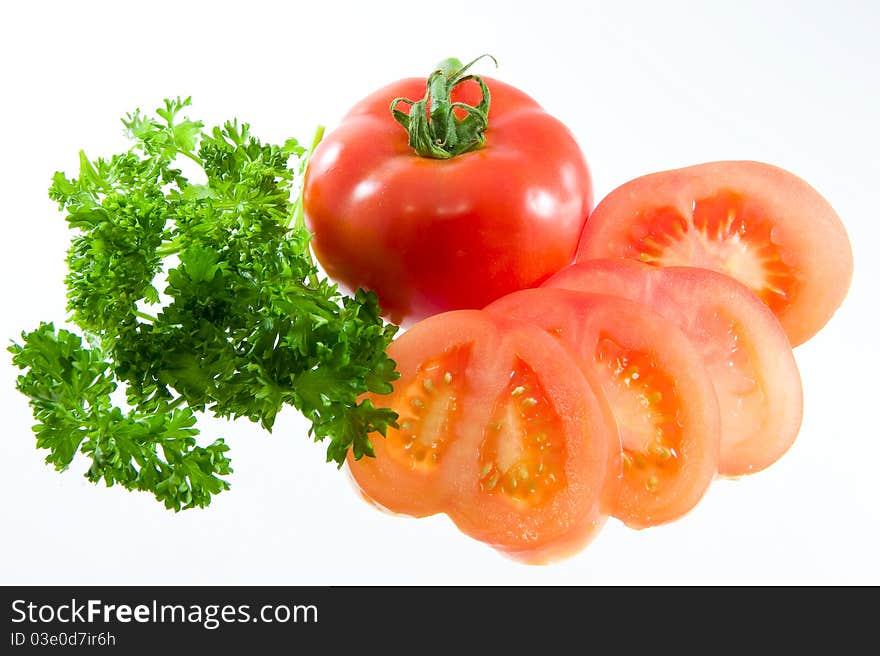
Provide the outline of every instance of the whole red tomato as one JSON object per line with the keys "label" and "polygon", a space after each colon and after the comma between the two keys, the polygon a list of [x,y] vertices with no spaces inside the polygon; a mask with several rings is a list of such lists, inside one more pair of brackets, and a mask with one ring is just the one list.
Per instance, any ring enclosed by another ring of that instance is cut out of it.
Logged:
{"label": "whole red tomato", "polygon": [[326,273],[350,291],[360,287],[375,291],[386,319],[405,326],[440,311],[481,307],[514,290],[537,286],[572,260],[582,228],[593,204],[592,181],[584,155],[570,131],[522,91],[497,80],[465,74],[469,67],[451,59],[428,78],[403,79],[386,86],[359,102],[313,151],[304,182],[303,207],[315,254]]}

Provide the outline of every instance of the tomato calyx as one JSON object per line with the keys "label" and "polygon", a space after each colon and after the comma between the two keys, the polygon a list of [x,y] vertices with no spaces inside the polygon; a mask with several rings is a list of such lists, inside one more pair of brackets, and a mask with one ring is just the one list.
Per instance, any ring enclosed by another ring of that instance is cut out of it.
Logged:
{"label": "tomato calyx", "polygon": [[[488,126],[490,95],[487,85],[480,76],[466,73],[472,65],[487,56],[497,63],[492,55],[484,54],[464,65],[457,59],[449,58],[440,63],[427,79],[425,96],[417,102],[401,96],[391,102],[390,108],[394,119],[407,130],[409,144],[419,156],[437,159],[448,159],[483,147],[485,140],[484,132]],[[481,101],[476,105],[451,101],[451,93],[454,87],[471,80],[477,83],[481,90]],[[397,108],[401,102],[410,105],[409,114]]]}

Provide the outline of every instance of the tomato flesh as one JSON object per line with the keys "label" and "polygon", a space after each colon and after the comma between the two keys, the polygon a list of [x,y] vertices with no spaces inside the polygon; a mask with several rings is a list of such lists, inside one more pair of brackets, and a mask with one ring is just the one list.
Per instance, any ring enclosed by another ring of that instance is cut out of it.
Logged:
{"label": "tomato flesh", "polygon": [[464,310],[438,314],[414,325],[392,343],[389,352],[402,374],[390,396],[370,395],[374,404],[398,411],[398,428],[389,430],[386,437],[371,436],[375,458],[347,459],[350,472],[364,496],[380,508],[417,517],[445,512],[464,533],[526,563],[543,563],[571,555],[591,540],[604,523],[619,483],[619,438],[609,408],[590,386],[572,356],[560,343],[533,325],[520,325],[486,312]]}
{"label": "tomato flesh", "polygon": [[576,261],[614,257],[633,259],[656,266],[693,266],[715,270],[737,279],[758,295],[780,320],[792,345],[803,343],[824,326],[843,301],[850,284],[853,267],[851,246],[842,222],[830,204],[806,182],[787,171],[758,161],[714,162],[642,176],[615,189],[600,202],[587,221],[578,246]]}
{"label": "tomato flesh", "polygon": [[637,255],[640,261],[657,266],[696,266],[719,271],[736,278],[751,289],[777,314],[782,314],[795,297],[798,282],[796,271],[784,261],[780,248],[773,240],[773,225],[760,210],[747,203],[744,195],[727,191],[695,200],[690,222],[673,207],[661,207],[645,213],[644,218],[633,225],[627,252]]}
{"label": "tomato flesh", "polygon": [[460,378],[468,362],[470,348],[458,347],[441,357],[424,363],[413,380],[402,393],[399,415],[399,430],[392,429],[386,440],[386,447],[390,456],[405,466],[429,472],[438,466],[450,443],[454,439],[455,425],[460,419],[459,397],[461,392],[453,383]]}
{"label": "tomato flesh", "polygon": [[563,481],[560,475],[565,461],[565,443],[556,437],[563,433],[562,422],[535,373],[519,360],[511,372],[509,383],[496,402],[496,408],[485,439],[480,448],[479,458],[482,465],[479,478],[481,491],[505,497],[513,503],[524,503],[537,507],[561,489]]}
{"label": "tomato flesh", "polygon": [[720,425],[717,402],[704,366],[693,346],[674,324],[646,306],[617,297],[547,287],[511,293],[486,307],[487,311],[537,325],[572,350],[588,380],[608,402],[621,439],[622,484],[609,512],[632,528],[643,528],[668,522],[689,512],[704,494],[716,474],[718,460]]}
{"label": "tomato flesh", "polygon": [[579,551],[597,535],[617,497],[620,480],[619,438],[609,406],[586,379],[571,351],[540,328],[520,322],[503,321],[506,327],[489,388],[487,414],[476,439],[467,450],[456,451],[456,461],[448,464],[457,471],[455,493],[449,497],[448,515],[463,532],[524,563],[540,564],[558,560]]}
{"label": "tomato flesh", "polygon": [[579,262],[563,270],[546,282],[546,286],[593,293],[612,294],[646,304],[675,324],[685,333],[702,358],[716,394],[721,414],[721,445],[719,473],[726,476],[737,476],[761,471],[780,458],[792,445],[799,430],[802,414],[802,390],[799,373],[787,336],[769,308],[745,286],[726,275],[696,267],[656,268],[624,259],[600,259]]}
{"label": "tomato flesh", "polygon": [[486,401],[481,401],[479,391],[484,385],[480,378],[481,372],[487,370],[498,340],[497,324],[478,311],[459,311],[449,316],[428,320],[401,335],[389,346],[388,355],[396,362],[401,375],[391,395],[368,395],[376,407],[388,407],[398,413],[398,427],[389,429],[386,436],[371,435],[375,456],[356,459],[350,453],[347,461],[351,475],[365,497],[380,507],[394,513],[416,516],[432,515],[443,509],[448,490],[444,465],[450,454],[484,419],[474,415]]}
{"label": "tomato flesh", "polygon": [[650,494],[659,493],[662,482],[681,475],[681,460],[679,456],[683,434],[682,428],[677,422],[678,405],[676,401],[675,383],[648,353],[623,346],[609,336],[602,336],[597,346],[595,356],[605,393],[613,409],[621,439],[623,452],[623,464],[627,475],[634,486],[642,487]]}

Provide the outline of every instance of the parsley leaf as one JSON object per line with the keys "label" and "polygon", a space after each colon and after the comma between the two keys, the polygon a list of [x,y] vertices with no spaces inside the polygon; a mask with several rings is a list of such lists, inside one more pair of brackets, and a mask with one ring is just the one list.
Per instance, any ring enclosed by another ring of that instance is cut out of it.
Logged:
{"label": "parsley leaf", "polygon": [[[90,346],[74,333],[45,322],[8,348],[21,371],[16,387],[31,400],[38,448],[50,450],[46,461],[63,471],[79,452],[91,459],[88,479],[151,492],[171,510],[204,506],[229,483],[221,477],[232,472],[222,438],[205,447],[197,446],[196,411],[227,418],[246,417],[270,430],[284,405],[296,407],[311,423],[311,438],[328,441],[327,460],[341,466],[350,450],[356,458],[374,454],[368,436],[396,425],[396,414],[361,398],[365,392],[388,393],[399,374],[385,352],[398,328],[383,321],[375,294],[361,290],[347,297],[331,281],[320,277],[309,252],[309,235],[301,216],[301,182],[310,151],[291,138],[281,145],[264,144],[252,135],[248,124],[232,120],[206,131],[202,122],[179,117],[190,98],[166,101],[153,118],[137,110],[122,121],[135,145],[124,153],[92,160],[81,152],[78,178],[55,172],[48,195],[58,203],[74,233],[67,259],[68,311]],[[184,159],[197,165],[200,180],[191,182],[178,167]],[[113,405],[111,393],[123,387],[129,410]]]}

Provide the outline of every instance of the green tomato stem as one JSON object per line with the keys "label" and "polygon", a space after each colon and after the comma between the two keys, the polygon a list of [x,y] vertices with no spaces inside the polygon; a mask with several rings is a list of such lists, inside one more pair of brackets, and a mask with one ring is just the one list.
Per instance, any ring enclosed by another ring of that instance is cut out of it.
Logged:
{"label": "green tomato stem", "polygon": [[[399,96],[391,102],[390,109],[395,120],[407,130],[409,144],[419,156],[440,159],[447,159],[484,147],[490,103],[490,93],[483,79],[477,75],[465,74],[473,64],[485,57],[491,58],[497,65],[497,61],[490,55],[481,55],[464,66],[455,58],[444,59],[427,79],[425,96],[419,102]],[[455,87],[470,80],[475,81],[481,88],[481,101],[476,105],[451,101],[451,93]],[[410,106],[408,114],[397,108],[401,102]],[[463,110],[465,115],[462,119],[455,114],[456,109]]]}

